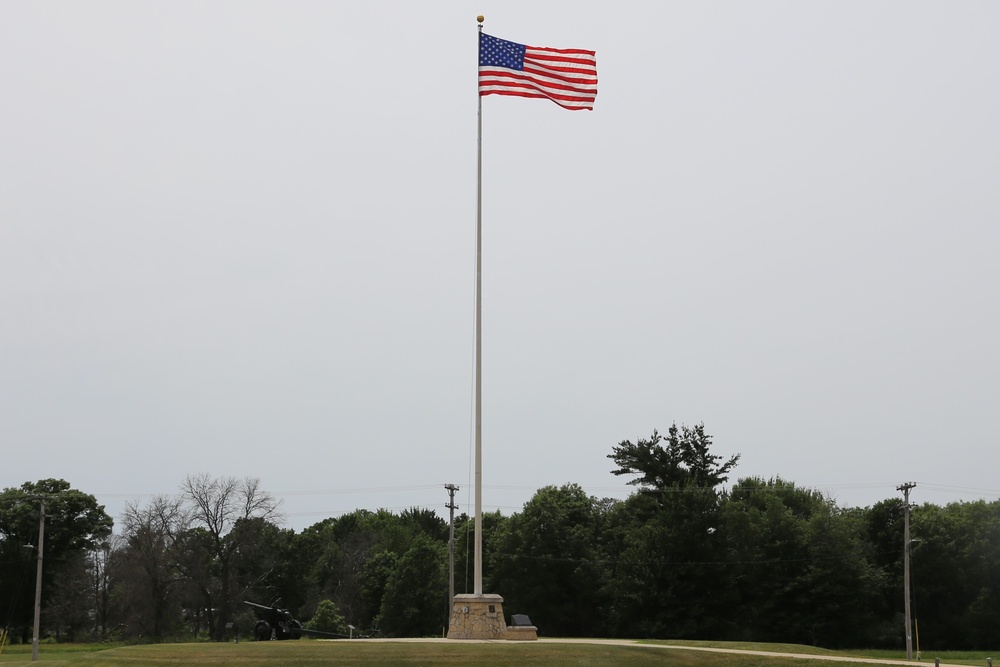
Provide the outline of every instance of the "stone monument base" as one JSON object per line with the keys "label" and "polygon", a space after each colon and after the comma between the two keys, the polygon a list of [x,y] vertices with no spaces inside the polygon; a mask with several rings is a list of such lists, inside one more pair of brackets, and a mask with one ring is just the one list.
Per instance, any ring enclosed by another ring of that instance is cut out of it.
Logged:
{"label": "stone monument base", "polygon": [[496,594],[459,594],[454,597],[447,638],[454,639],[501,640],[506,638],[507,628],[502,606],[503,598]]}
{"label": "stone monument base", "polygon": [[534,626],[507,626],[506,639],[509,641],[538,641],[537,628]]}

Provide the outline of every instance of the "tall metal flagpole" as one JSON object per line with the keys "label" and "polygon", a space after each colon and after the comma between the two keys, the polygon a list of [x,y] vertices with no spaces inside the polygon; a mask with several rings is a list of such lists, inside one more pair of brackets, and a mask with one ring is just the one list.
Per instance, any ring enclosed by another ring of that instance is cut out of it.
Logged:
{"label": "tall metal flagpole", "polygon": [[[508,633],[502,606],[503,598],[498,594],[483,594],[483,587],[482,458],[482,97],[479,90],[477,73],[477,183],[476,206],[476,280],[475,313],[475,520],[474,581],[473,593],[455,594],[451,613],[447,638],[483,640],[505,639]],[[481,42],[485,37],[482,32],[484,17],[480,14],[477,18],[478,25],[477,48],[479,63],[483,62]]]}
{"label": "tall metal flagpole", "polygon": [[[482,97],[479,93],[477,82],[478,111],[477,116],[477,172],[476,221],[476,303],[475,326],[475,523],[474,572],[474,595],[483,595],[482,574],[482,402],[481,357],[482,349],[481,332],[482,310],[481,306],[482,288]],[[484,16],[478,15],[477,54],[481,47],[479,42],[483,27]]]}

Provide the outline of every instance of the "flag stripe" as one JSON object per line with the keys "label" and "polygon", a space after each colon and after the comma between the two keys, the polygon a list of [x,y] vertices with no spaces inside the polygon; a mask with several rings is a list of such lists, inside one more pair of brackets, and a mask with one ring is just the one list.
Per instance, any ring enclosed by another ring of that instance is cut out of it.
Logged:
{"label": "flag stripe", "polygon": [[597,93],[596,55],[594,51],[579,49],[559,49],[527,46],[481,34],[480,43],[479,93],[483,96],[493,94],[548,99],[568,109],[592,109]]}
{"label": "flag stripe", "polygon": [[574,67],[555,66],[545,62],[539,62],[527,57],[525,57],[524,71],[534,71],[565,79],[569,81],[577,81],[581,83],[591,83],[596,86],[597,80],[596,75],[596,71]]}
{"label": "flag stripe", "polygon": [[574,92],[592,99],[596,94],[596,83],[581,84],[554,77],[544,76],[533,72],[493,71],[487,71],[485,67],[480,69],[480,86],[484,87],[493,84],[508,82],[525,83],[530,82],[540,87],[568,92]]}
{"label": "flag stripe", "polygon": [[567,97],[554,94],[550,91],[542,91],[530,86],[518,87],[507,85],[502,86],[492,86],[488,88],[484,88],[480,95],[498,94],[503,95],[548,99],[567,109],[592,109],[593,103],[592,99],[584,99]]}

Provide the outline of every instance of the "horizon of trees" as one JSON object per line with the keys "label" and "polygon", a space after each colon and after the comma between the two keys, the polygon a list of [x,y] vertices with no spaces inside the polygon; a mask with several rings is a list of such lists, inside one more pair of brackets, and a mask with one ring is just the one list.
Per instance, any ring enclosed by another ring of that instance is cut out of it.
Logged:
{"label": "horizon of trees", "polygon": [[[637,490],[624,500],[589,497],[577,483],[543,487],[515,514],[484,513],[484,589],[503,595],[505,614],[527,613],[543,635],[718,640],[795,643],[834,648],[901,648],[904,644],[903,599],[903,500],[894,497],[864,508],[842,508],[821,493],[779,478],[742,477],[725,487],[740,458],[716,456],[704,426],[673,426],[664,434],[617,444],[607,456]],[[439,636],[448,619],[448,524],[432,510],[415,508],[398,512],[363,509],[322,520],[298,532],[279,526],[278,502],[254,480],[201,475],[185,478],[179,498],[159,496],[126,505],[117,534],[112,534],[113,523],[93,496],[73,489],[65,480],[43,480],[0,492],[0,600],[12,641],[30,642],[36,552],[23,546],[37,541],[39,495],[47,497],[42,614],[43,635],[66,641],[157,641],[231,638],[235,627],[246,640],[257,618],[243,600],[287,608],[308,627],[346,634],[347,623],[365,633],[377,628],[385,636]],[[911,506],[912,604],[924,650],[990,649],[1000,622],[1000,500]],[[471,592],[472,518],[463,513],[456,521],[456,593]]]}

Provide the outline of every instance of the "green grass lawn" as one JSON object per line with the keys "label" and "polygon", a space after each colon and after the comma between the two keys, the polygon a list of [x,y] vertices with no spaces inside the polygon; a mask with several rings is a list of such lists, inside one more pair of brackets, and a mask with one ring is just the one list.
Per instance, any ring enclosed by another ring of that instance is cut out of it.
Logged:
{"label": "green grass lawn", "polygon": [[[508,642],[476,643],[466,642],[316,641],[304,640],[284,642],[201,643],[119,646],[46,644],[40,647],[40,664],[91,667],[182,665],[305,667],[313,665],[469,665],[525,667],[533,665],[666,665],[680,667],[802,667],[803,661],[792,658],[729,654],[691,650],[655,648],[655,644],[683,645],[695,648],[736,648],[760,651],[838,655],[862,655],[875,658],[903,658],[898,652],[838,652],[804,646],[721,642],[647,642],[631,646],[537,642]],[[935,656],[947,663],[986,666],[986,655],[945,653],[930,657],[925,653],[921,664],[933,664]],[[0,663],[30,663],[31,646],[7,646],[0,656]],[[832,663],[816,663],[814,667],[821,667]]]}
{"label": "green grass lawn", "polygon": [[[81,655],[107,650],[111,645],[98,643],[88,644],[56,644],[42,643],[39,648],[39,663],[55,664],[72,659]],[[32,646],[28,645],[5,645],[0,652],[0,664],[31,662]]]}
{"label": "green grass lawn", "polygon": [[[171,644],[122,647],[87,653],[71,653],[41,652],[45,664],[76,665],[90,667],[105,667],[169,665],[204,665],[252,667],[256,665],[283,667],[322,665],[470,665],[522,667],[533,665],[668,665],[710,667],[762,667],[774,662],[731,660],[732,656],[717,659],[712,655],[668,652],[649,647],[637,646],[627,647],[578,644],[516,643],[442,643],[342,641],[338,642],[301,641],[297,642],[248,642],[237,644]],[[30,660],[30,646],[27,655],[0,655],[0,664],[12,660]]]}

